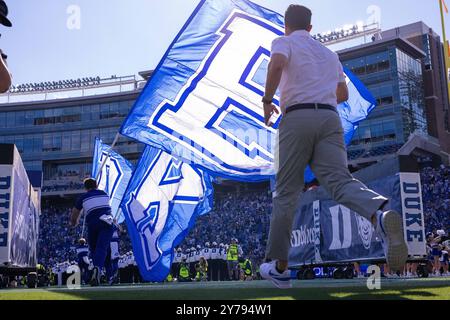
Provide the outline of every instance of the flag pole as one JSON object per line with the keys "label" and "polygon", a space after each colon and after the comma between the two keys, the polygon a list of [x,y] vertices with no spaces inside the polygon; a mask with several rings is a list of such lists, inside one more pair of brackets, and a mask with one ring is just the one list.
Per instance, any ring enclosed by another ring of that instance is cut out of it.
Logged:
{"label": "flag pole", "polygon": [[[444,0],[438,0],[439,2],[441,17],[442,31],[444,46],[444,61],[445,69],[446,73],[445,74],[447,85],[449,103],[450,101],[450,87],[449,70],[450,66],[449,55],[449,44],[447,40],[446,33],[445,22],[444,11]],[[446,11],[448,7],[445,7]]]}

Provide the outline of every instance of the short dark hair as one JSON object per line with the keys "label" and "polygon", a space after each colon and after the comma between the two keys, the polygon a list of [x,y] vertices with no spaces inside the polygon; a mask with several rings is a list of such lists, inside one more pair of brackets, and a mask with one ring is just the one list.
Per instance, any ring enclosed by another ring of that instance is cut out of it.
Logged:
{"label": "short dark hair", "polygon": [[312,11],[308,8],[304,6],[291,4],[288,8],[285,14],[285,24],[291,29],[295,31],[298,30],[307,30],[311,24],[312,15]]}
{"label": "short dark hair", "polygon": [[90,190],[97,189],[97,181],[95,179],[91,178],[88,178],[84,180],[84,187],[86,190]]}

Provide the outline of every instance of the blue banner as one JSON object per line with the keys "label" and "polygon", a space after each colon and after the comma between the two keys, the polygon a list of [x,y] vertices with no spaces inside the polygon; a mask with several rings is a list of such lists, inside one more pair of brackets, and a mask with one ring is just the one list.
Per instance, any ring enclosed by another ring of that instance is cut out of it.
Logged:
{"label": "blue banner", "polygon": [[141,274],[146,281],[164,282],[169,273],[173,258],[174,247],[179,245],[193,226],[198,216],[206,214],[212,209],[213,195],[212,181],[209,175],[196,168],[184,163],[161,150],[147,146],[142,156],[128,187],[121,206],[125,216],[128,231],[132,241],[133,249]]}
{"label": "blue banner", "polygon": [[[309,191],[302,195],[298,212],[294,220],[289,261],[291,267],[307,265],[384,259],[384,252],[380,240],[377,236],[371,222],[354,212],[330,199],[328,193],[322,188],[318,188]],[[391,199],[387,208],[402,213],[399,174],[378,180],[368,184],[369,188]]]}
{"label": "blue banner", "polygon": [[[267,180],[274,175],[274,153],[278,120],[274,128],[265,127],[261,100],[264,90],[272,40],[284,34],[283,16],[246,0],[202,0],[166,53],[141,94],[121,129],[121,134],[163,150],[188,163],[198,165],[215,176],[244,181],[258,181]],[[345,129],[346,142],[349,142],[359,121],[363,120],[375,105],[373,97],[355,77],[346,70],[350,93],[350,101],[338,107]],[[307,174],[307,180],[312,178]]]}
{"label": "blue banner", "polygon": [[122,223],[124,221],[124,217],[120,207],[121,202],[133,172],[133,166],[126,159],[116,152],[112,150],[110,146],[103,144],[100,139],[96,139],[94,151],[92,171],[92,177],[96,178],[99,189],[105,191],[110,196],[112,213],[117,219],[118,223]]}

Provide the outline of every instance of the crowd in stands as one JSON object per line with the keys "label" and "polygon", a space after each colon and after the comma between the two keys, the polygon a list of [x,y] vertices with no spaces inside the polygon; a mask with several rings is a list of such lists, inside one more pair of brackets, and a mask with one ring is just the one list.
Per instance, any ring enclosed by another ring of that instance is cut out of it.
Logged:
{"label": "crowd in stands", "polygon": [[66,191],[79,190],[83,190],[84,186],[82,183],[71,181],[58,181],[58,182],[51,185],[44,185],[42,189],[42,192],[55,192]]}
{"label": "crowd in stands", "polygon": [[450,167],[441,166],[437,168],[426,167],[421,172],[422,193],[424,205],[424,211],[426,231],[430,233],[439,229],[450,230]]}
{"label": "crowd in stands", "polygon": [[[210,213],[199,218],[196,224],[180,247],[183,253],[190,248],[199,246],[204,249],[206,243],[229,244],[234,237],[243,251],[243,258],[248,258],[254,266],[258,266],[263,260],[270,222],[270,216],[272,201],[270,193],[266,190],[261,191],[218,193],[215,196],[214,210]],[[76,261],[75,242],[81,235],[81,224],[75,230],[68,227],[69,206],[65,207],[54,207],[46,205],[42,212],[40,224],[40,236],[38,246],[39,262],[47,266],[53,266],[58,263]],[[449,167],[441,166],[437,168],[426,168],[422,170],[421,175],[426,231],[428,233],[443,229],[447,234],[450,229],[450,188]],[[125,233],[121,238],[121,246],[120,253],[123,254],[131,250],[131,243],[124,226]]]}
{"label": "crowd in stands", "polygon": [[233,238],[237,239],[239,244],[244,252],[245,258],[249,258],[256,265],[263,261],[265,250],[265,245],[268,235],[272,202],[271,197],[268,192],[259,192],[246,194],[232,193],[226,194],[222,196],[216,196],[215,201],[215,207],[213,212],[209,214],[199,218],[194,228],[186,239],[183,248],[199,245],[203,247],[206,242],[211,242],[229,244]]}
{"label": "crowd in stands", "polygon": [[57,174],[50,177],[47,177],[41,192],[56,192],[78,190],[82,190],[84,187],[83,183],[81,183],[83,175],[77,170],[58,170]]}

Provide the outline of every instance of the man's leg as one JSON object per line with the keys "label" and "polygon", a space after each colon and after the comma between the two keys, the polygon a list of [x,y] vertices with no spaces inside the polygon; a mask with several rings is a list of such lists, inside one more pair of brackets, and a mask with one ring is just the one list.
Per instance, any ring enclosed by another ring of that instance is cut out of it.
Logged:
{"label": "man's leg", "polygon": [[274,260],[260,265],[260,271],[261,277],[270,281],[279,288],[291,288],[290,273],[287,269],[288,265],[289,250],[291,246],[291,241],[293,222],[304,186],[304,171],[311,158],[317,129],[313,121],[316,114],[314,109],[310,111],[299,111],[290,113],[285,115],[281,123],[279,133],[278,150],[275,154],[276,156],[275,163],[277,167],[276,186],[273,198],[273,207],[269,235],[266,252],[266,261]]}
{"label": "man's leg", "polygon": [[94,252],[93,258],[93,262],[94,266],[102,270],[104,266],[111,240],[113,232],[113,227],[103,222],[98,222],[102,224],[99,226],[95,254]]}
{"label": "man's leg", "polygon": [[383,241],[383,245],[387,262],[393,271],[402,271],[408,256],[408,249],[403,234],[403,224],[400,216],[397,212],[391,211],[382,212],[383,207],[388,201],[388,199],[371,190],[361,182],[353,178],[348,168],[347,159],[347,155],[345,146],[342,127],[340,118],[335,114],[330,112],[322,111],[322,116],[323,122],[321,126],[321,134],[315,146],[313,156],[311,162],[311,167],[320,182],[331,195],[334,200],[354,211],[368,220],[372,222]]}
{"label": "man's leg", "polygon": [[87,241],[89,249],[89,253],[91,257],[92,259],[93,257],[96,249],[97,239],[98,234],[95,227],[92,223],[88,225],[87,230]]}
{"label": "man's leg", "polygon": [[351,175],[348,168],[347,153],[345,145],[342,126],[339,117],[328,111],[324,111],[323,117],[328,117],[322,125],[322,138],[318,140],[315,146],[311,162],[311,168],[321,184],[329,193],[335,201],[349,208],[371,221],[375,214],[388,200],[370,189]]}
{"label": "man's leg", "polygon": [[271,260],[277,260],[279,271],[284,271],[287,267],[292,230],[293,220],[299,204],[300,196],[303,190],[304,184],[304,171],[308,163],[312,153],[314,141],[314,132],[310,127],[306,125],[307,121],[303,118],[304,112],[294,112],[285,116],[280,126],[278,148],[278,156],[276,160],[278,168],[276,178],[276,189],[273,196],[273,207],[269,235],[266,252],[266,259]]}

